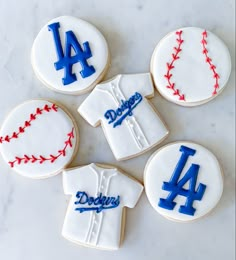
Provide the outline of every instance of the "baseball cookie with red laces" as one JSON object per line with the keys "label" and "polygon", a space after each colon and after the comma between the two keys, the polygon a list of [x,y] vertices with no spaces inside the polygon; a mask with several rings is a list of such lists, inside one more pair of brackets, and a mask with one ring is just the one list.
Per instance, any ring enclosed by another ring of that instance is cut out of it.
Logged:
{"label": "baseball cookie with red laces", "polygon": [[183,106],[194,106],[203,104],[211,100],[219,94],[225,87],[230,75],[231,69],[231,61],[229,52],[224,42],[212,33],[204,29],[192,27],[188,27],[186,28],[178,29],[164,37],[156,47],[153,54],[151,62],[151,71],[156,88],[163,97],[170,101]]}
{"label": "baseball cookie with red laces", "polygon": [[0,132],[0,152],[5,160],[13,170],[26,177],[35,178],[44,178],[49,177],[58,173],[68,165],[72,159],[77,149],[78,138],[78,133],[77,128],[71,116],[60,107],[56,103],[44,100],[30,100],[18,106],[11,112],[2,125]]}
{"label": "baseball cookie with red laces", "polygon": [[85,21],[69,16],[61,16],[49,21],[39,32],[33,44],[31,56],[32,65],[35,73],[39,80],[47,87],[55,91],[66,94],[74,95],[83,94],[92,90],[94,86],[100,82],[105,75],[110,65],[110,56],[107,43],[100,31],[91,24]]}

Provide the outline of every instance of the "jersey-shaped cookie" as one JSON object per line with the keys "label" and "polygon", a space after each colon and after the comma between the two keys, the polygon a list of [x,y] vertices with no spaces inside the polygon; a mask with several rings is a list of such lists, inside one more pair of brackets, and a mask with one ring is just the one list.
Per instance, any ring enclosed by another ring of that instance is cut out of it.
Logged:
{"label": "jersey-shaped cookie", "polygon": [[154,93],[151,77],[149,73],[143,74],[119,75],[112,79],[96,86],[96,87],[78,109],[79,113],[94,127],[101,124],[112,151],[117,160],[124,160],[138,155],[146,151],[159,143],[167,136],[168,132],[164,124],[157,114],[154,109],[146,98],[152,97]]}
{"label": "jersey-shaped cookie", "polygon": [[60,106],[53,102],[42,100],[30,100],[18,106],[11,112],[3,123],[0,132],[0,152],[5,160],[14,171],[26,177],[35,178],[44,178],[49,177],[58,173],[67,165],[69,164],[77,150],[78,136],[77,128],[71,116]]}
{"label": "jersey-shaped cookie", "polygon": [[63,16],[54,19],[49,22],[41,29],[34,42],[32,49],[32,65],[37,76],[45,85],[53,90],[67,94],[82,94],[92,89],[104,76],[109,66],[109,53],[106,41],[102,34],[92,25],[85,21],[73,17]]}
{"label": "jersey-shaped cookie", "polygon": [[171,220],[180,221],[191,221],[199,218],[210,212],[216,205],[220,199],[223,191],[223,178],[221,168],[215,156],[207,149],[197,144],[188,142],[177,142],[165,146],[156,151],[149,160],[145,168],[144,180],[146,193],[150,203],[157,212]]}
{"label": "jersey-shaped cookie", "polygon": [[187,27],[171,32],[160,41],[154,51],[151,62],[151,72],[153,76],[154,82],[157,89],[163,97],[177,104],[184,106],[193,106],[200,105],[209,101],[218,95],[224,88],[229,78],[231,70],[231,61],[229,52],[224,42],[212,33],[201,28]]}
{"label": "jersey-shaped cookie", "polygon": [[130,178],[123,174],[117,169],[102,165],[97,165],[92,163],[92,164],[86,166],[65,170],[63,174],[63,183],[65,194],[72,196],[69,205],[62,231],[62,235],[73,242],[86,246],[102,249],[113,250],[118,249],[124,232],[124,207],[134,208],[143,190],[143,186],[138,182]]}

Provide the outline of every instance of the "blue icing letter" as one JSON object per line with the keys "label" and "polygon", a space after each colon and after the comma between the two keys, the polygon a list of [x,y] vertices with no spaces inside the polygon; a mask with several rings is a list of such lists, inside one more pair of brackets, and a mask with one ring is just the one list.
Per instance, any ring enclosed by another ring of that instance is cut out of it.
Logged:
{"label": "blue icing letter", "polygon": [[[79,62],[82,68],[80,72],[82,79],[91,76],[95,71],[94,67],[87,63],[87,59],[91,58],[92,54],[89,43],[87,41],[83,43],[83,50],[77,39],[75,35],[72,31],[67,31],[65,34],[65,54],[63,51],[62,45],[59,32],[60,24],[61,23],[58,22],[48,25],[48,30],[52,32],[57,53],[58,61],[54,63],[56,70],[64,69],[64,78],[61,79],[64,85],[70,84],[77,80],[76,74],[72,72],[73,66],[74,64]],[[71,55],[72,48],[74,51],[76,55],[72,56]]]}
{"label": "blue icing letter", "polygon": [[80,212],[81,213],[85,212],[86,211],[96,211],[96,213],[100,213],[101,211],[110,209],[118,207],[120,203],[120,196],[115,197],[111,197],[103,196],[101,192],[98,197],[94,198],[95,197],[90,196],[85,192],[78,191],[76,195],[76,197],[78,200],[73,203],[76,205],[83,205],[83,207],[76,207],[75,210]]}
{"label": "blue icing letter", "polygon": [[[196,164],[192,164],[184,176],[180,179],[181,174],[185,166],[189,156],[194,156],[196,150],[189,148],[185,146],[180,146],[180,152],[182,152],[181,156],[178,162],[171,178],[169,182],[164,182],[162,188],[162,189],[170,192],[166,199],[161,198],[158,204],[159,206],[168,210],[172,210],[176,207],[176,202],[174,202],[175,198],[179,195],[186,197],[186,201],[185,205],[181,205],[178,212],[185,214],[194,216],[196,210],[193,206],[194,200],[201,200],[205,192],[206,185],[200,183],[195,191],[200,166]],[[189,189],[182,188],[189,180]]]}
{"label": "blue icing letter", "polygon": [[107,122],[110,124],[113,123],[116,119],[117,115],[115,111],[113,110],[110,110],[106,111],[105,115],[104,115],[107,120],[111,120]]}
{"label": "blue icing letter", "polygon": [[134,95],[129,98],[129,100],[123,101],[125,100],[121,100],[121,105],[115,110],[110,109],[105,112],[104,116],[108,121],[109,119],[108,124],[115,123],[113,124],[113,128],[114,128],[122,124],[123,121],[126,117],[131,116],[133,115],[133,111],[135,108],[142,100],[143,99],[141,94],[137,92]]}
{"label": "blue icing letter", "polygon": [[76,196],[78,199],[79,200],[74,203],[76,204],[84,204],[88,203],[88,195],[84,192],[77,192]]}

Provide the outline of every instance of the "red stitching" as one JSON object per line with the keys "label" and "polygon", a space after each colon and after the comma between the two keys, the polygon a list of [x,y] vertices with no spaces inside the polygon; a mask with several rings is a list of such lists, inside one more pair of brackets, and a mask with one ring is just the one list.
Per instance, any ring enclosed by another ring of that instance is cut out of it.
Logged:
{"label": "red stitching", "polygon": [[207,41],[206,41],[208,34],[207,36],[207,31],[205,30],[202,34],[202,39],[201,41],[203,49],[202,53],[204,54],[206,59],[205,60],[207,64],[208,62],[210,69],[211,71],[212,69],[213,75],[214,80],[215,78],[214,90],[212,94],[212,95],[216,95],[217,94],[217,90],[219,87],[219,80],[220,76],[219,75],[216,71],[216,66],[212,63],[212,59],[209,57],[207,47],[206,49],[207,43]]}
{"label": "red stitching", "polygon": [[23,163],[25,164],[29,163],[33,163],[38,162],[41,164],[47,161],[49,161],[52,163],[54,163],[58,158],[62,156],[64,157],[66,154],[66,149],[73,146],[72,144],[72,140],[74,137],[74,127],[73,127],[71,132],[67,134],[68,138],[65,142],[65,145],[63,149],[58,151],[59,152],[55,155],[50,154],[50,155],[46,157],[42,155],[37,156],[33,155],[29,156],[30,155],[25,155],[22,157],[20,157],[16,156],[14,161],[9,161],[10,166],[13,168],[15,164],[21,165],[19,164]]}
{"label": "red stitching", "polygon": [[1,136],[0,137],[0,144],[2,144],[4,142],[11,142],[12,139],[15,139],[19,137],[19,135],[25,132],[25,129],[31,126],[32,121],[36,120],[37,116],[41,115],[42,114],[46,111],[47,112],[53,111],[57,112],[58,111],[58,107],[54,104],[53,104],[50,106],[46,104],[43,108],[37,108],[34,114],[30,114],[30,117],[28,121],[25,121],[24,126],[20,126],[18,129],[18,131],[14,132],[10,135],[6,135],[5,137]]}
{"label": "red stitching", "polygon": [[173,47],[174,51],[172,54],[172,59],[171,63],[167,63],[167,72],[164,76],[167,80],[169,85],[165,86],[173,91],[173,95],[177,95],[179,98],[179,100],[185,101],[185,97],[184,94],[181,94],[179,89],[176,89],[175,87],[175,83],[171,82],[171,80],[172,74],[170,73],[171,71],[174,67],[174,62],[180,58],[179,54],[182,50],[181,47],[184,41],[182,38],[182,34],[183,32],[181,29],[180,31],[176,31],[177,39],[176,37],[177,47]]}

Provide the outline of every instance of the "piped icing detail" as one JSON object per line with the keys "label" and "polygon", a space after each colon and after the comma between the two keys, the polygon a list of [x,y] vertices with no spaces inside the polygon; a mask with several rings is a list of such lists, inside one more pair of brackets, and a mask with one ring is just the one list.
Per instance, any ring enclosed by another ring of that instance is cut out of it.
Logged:
{"label": "piped icing detail", "polygon": [[58,110],[58,107],[54,104],[53,103],[50,107],[48,104],[45,104],[44,107],[40,108],[41,107],[36,108],[35,112],[30,114],[29,119],[25,121],[23,125],[21,126],[19,126],[18,130],[17,130],[11,134],[3,136],[0,136],[0,144],[4,143],[5,142],[9,143],[14,139],[20,138],[19,137],[20,135],[24,133],[26,129],[30,127],[33,121],[37,120],[38,117],[44,113],[55,112],[59,111]]}
{"label": "piped icing detail", "polygon": [[212,95],[216,95],[219,88],[219,79],[220,77],[216,70],[216,65],[213,64],[212,59],[209,55],[209,52],[207,48],[207,39],[208,35],[206,29],[202,34],[202,38],[201,42],[203,50],[202,51],[203,55],[205,56],[205,60],[209,65],[209,67],[213,74],[214,82],[215,80],[214,87],[214,92],[213,90]]}
{"label": "piped icing detail", "polygon": [[66,156],[66,151],[69,147],[72,148],[72,140],[74,137],[74,128],[72,128],[71,132],[67,134],[68,137],[63,148],[64,149],[58,150],[59,151],[55,154],[50,154],[49,156],[37,155],[24,155],[20,157],[18,156],[17,155],[13,161],[9,161],[9,165],[13,168],[15,165],[16,164],[20,164],[25,163],[23,164],[31,163],[35,163],[37,162],[41,164],[45,163],[47,161],[51,163],[53,163],[62,156]]}
{"label": "piped icing detail", "polygon": [[184,101],[185,101],[185,95],[180,93],[180,90],[175,87],[175,84],[171,79],[173,75],[172,73],[171,75],[171,70],[175,68],[174,64],[179,58],[180,60],[180,55],[179,55],[182,50],[181,47],[184,41],[182,38],[182,34],[183,32],[181,29],[180,31],[176,31],[177,39],[176,37],[177,46],[173,47],[174,51],[172,54],[172,59],[170,63],[166,62],[167,67],[167,71],[165,75],[164,76],[166,79],[168,83],[168,84],[166,87],[171,90],[172,90],[174,96],[178,96],[179,100]]}

